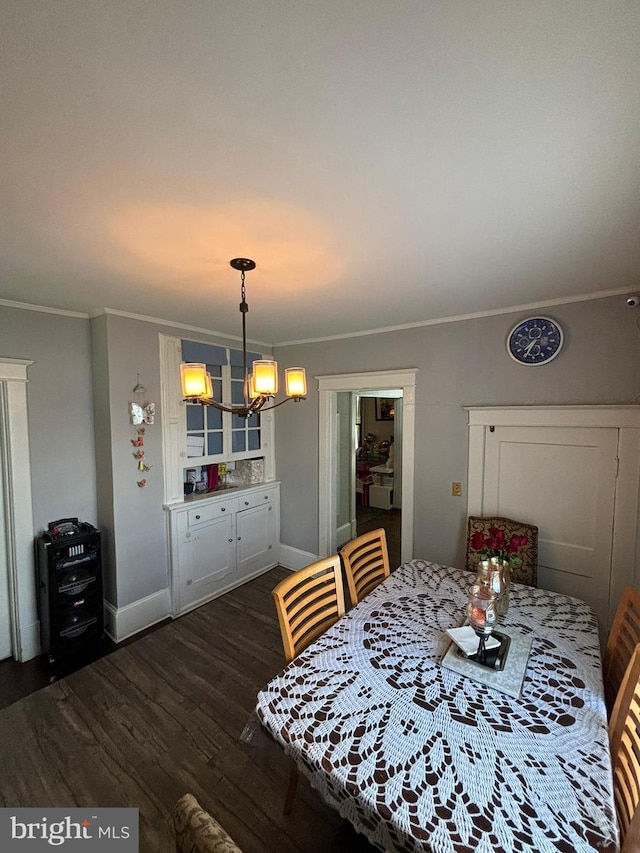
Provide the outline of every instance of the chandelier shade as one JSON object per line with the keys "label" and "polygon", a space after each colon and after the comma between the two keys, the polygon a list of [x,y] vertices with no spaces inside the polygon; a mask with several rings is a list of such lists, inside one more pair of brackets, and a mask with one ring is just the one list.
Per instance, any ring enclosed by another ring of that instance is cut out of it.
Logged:
{"label": "chandelier shade", "polygon": [[180,365],[182,390],[183,396],[188,397],[198,397],[205,396],[207,389],[206,378],[207,376],[206,365],[201,363],[184,363]]}
{"label": "chandelier shade", "polygon": [[278,389],[277,364],[275,361],[261,360],[256,360],[253,364],[253,376],[254,388],[257,395],[272,396],[276,396]]}
{"label": "chandelier shade", "polygon": [[288,397],[306,397],[307,393],[306,378],[306,373],[304,368],[291,367],[285,369],[285,381],[286,393]]}
{"label": "chandelier shade", "polygon": [[210,406],[243,417],[248,417],[263,410],[273,409],[292,399],[297,402],[305,398],[307,393],[305,369],[300,367],[286,368],[285,373],[285,399],[265,406],[278,393],[278,383],[277,362],[267,359],[254,361],[252,367],[253,372],[249,374],[247,367],[246,328],[246,315],[250,309],[246,300],[245,281],[245,272],[256,268],[255,262],[245,258],[237,258],[230,261],[230,265],[241,273],[241,302],[239,308],[242,318],[243,403],[228,405],[214,399],[212,380],[205,363],[184,363],[180,365],[182,393],[184,400]]}

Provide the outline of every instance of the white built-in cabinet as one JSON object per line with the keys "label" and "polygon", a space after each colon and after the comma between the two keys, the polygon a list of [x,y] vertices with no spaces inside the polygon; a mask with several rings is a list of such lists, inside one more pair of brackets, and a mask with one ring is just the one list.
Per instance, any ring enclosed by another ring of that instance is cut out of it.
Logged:
{"label": "white built-in cabinet", "polygon": [[256,486],[224,491],[211,496],[200,497],[166,506],[169,518],[169,540],[172,606],[173,616],[184,613],[226,592],[277,565],[279,561],[280,507],[279,483],[273,482]]}
{"label": "white built-in cabinet", "polygon": [[180,388],[181,341],[178,337],[160,335],[160,357],[162,381],[161,419],[163,434],[165,505],[168,522],[170,584],[173,616],[180,615],[278,565],[280,546],[280,488],[275,476],[273,413],[260,414],[260,454],[264,457],[265,483],[184,498],[184,468],[190,465],[224,461],[231,462],[251,456],[249,451],[233,453],[233,419],[225,414],[222,426],[226,436],[224,446],[228,451],[219,460],[214,456],[195,459],[187,456],[187,420]]}

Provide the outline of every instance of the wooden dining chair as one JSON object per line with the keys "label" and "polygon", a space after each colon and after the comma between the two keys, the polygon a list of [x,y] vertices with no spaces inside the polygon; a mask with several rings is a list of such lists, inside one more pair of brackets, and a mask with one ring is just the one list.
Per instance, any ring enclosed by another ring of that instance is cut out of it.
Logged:
{"label": "wooden dining chair", "polygon": [[474,534],[480,531],[486,536],[491,528],[503,529],[508,540],[513,535],[526,537],[527,543],[519,548],[517,554],[522,560],[521,565],[513,568],[511,572],[511,577],[513,581],[535,587],[537,583],[538,539],[538,526],[501,516],[489,516],[485,517],[469,516],[467,524],[466,557],[466,568],[475,574],[477,572],[478,554],[471,546],[471,541]]}
{"label": "wooden dining chair", "polygon": [[603,663],[603,674],[606,704],[610,714],[626,670],[636,645],[640,642],[640,592],[628,585],[622,593],[608,637]]}
{"label": "wooden dining chair", "polygon": [[356,604],[390,574],[390,568],[385,529],[379,528],[364,534],[352,540],[342,547],[340,553],[345,571],[350,598],[352,605]]}
{"label": "wooden dining chair", "polygon": [[619,689],[610,719],[609,729],[615,805],[621,839],[621,853],[636,853],[640,848],[640,761],[640,643],[634,648]]}
{"label": "wooden dining chair", "polygon": [[[338,554],[316,562],[293,573],[278,584],[272,591],[278,616],[285,658],[288,663],[333,624],[346,612],[340,559]],[[298,782],[299,772],[296,764],[292,760],[289,784],[282,813],[290,813]]]}

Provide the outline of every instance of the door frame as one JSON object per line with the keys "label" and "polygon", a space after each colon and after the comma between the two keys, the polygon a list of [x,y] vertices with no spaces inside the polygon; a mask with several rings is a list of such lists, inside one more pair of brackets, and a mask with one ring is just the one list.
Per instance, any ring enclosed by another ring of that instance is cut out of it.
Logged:
{"label": "door frame", "polygon": [[615,428],[619,430],[618,461],[614,510],[614,527],[611,560],[610,619],[625,586],[629,584],[637,586],[640,582],[640,529],[639,522],[640,498],[638,486],[640,482],[640,407],[636,405],[581,405],[575,406],[476,407],[467,407],[469,430],[469,454],[467,515],[483,515],[483,487],[485,472],[485,433],[495,427],[570,427]]}
{"label": "door frame", "polygon": [[337,485],[336,454],[337,426],[336,422],[337,396],[338,391],[356,392],[395,389],[402,390],[403,407],[402,464],[402,505],[401,558],[404,563],[413,558],[414,526],[414,458],[415,436],[415,390],[417,367],[398,370],[316,376],[319,386],[319,503],[318,526],[318,553],[321,558],[336,552]]}
{"label": "door frame", "polygon": [[12,654],[15,659],[22,662],[35,657],[40,652],[34,561],[32,500],[26,386],[27,380],[27,368],[34,362],[22,359],[0,358],[0,445],[2,478],[0,484],[4,499],[3,516],[0,521],[5,531]]}

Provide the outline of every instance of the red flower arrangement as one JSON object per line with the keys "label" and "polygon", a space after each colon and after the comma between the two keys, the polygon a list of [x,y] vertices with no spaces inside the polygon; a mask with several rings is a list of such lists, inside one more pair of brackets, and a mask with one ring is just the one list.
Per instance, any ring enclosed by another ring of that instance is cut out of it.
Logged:
{"label": "red flower arrangement", "polygon": [[513,534],[508,540],[505,531],[499,528],[491,527],[486,535],[480,530],[473,533],[470,540],[471,549],[479,552],[480,559],[487,559],[494,557],[504,560],[512,567],[517,567],[522,563],[522,559],[518,555],[519,549],[527,544],[527,537]]}

